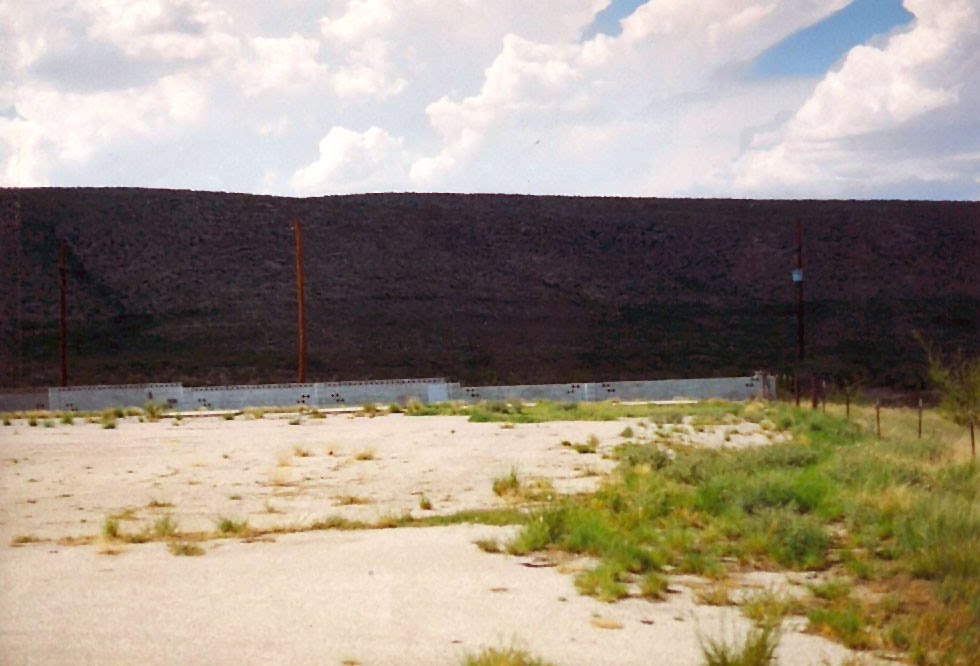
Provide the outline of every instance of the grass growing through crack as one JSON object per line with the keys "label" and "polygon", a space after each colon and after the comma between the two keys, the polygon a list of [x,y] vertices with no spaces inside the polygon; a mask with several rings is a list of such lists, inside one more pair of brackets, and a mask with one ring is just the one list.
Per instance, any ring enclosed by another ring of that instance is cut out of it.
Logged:
{"label": "grass growing through crack", "polygon": [[[742,569],[832,570],[831,581],[811,587],[812,595],[803,609],[813,630],[833,637],[851,647],[906,651],[920,663],[968,663],[980,638],[980,472],[953,447],[956,430],[927,415],[926,438],[916,439],[914,414],[897,410],[886,415],[890,435],[878,440],[866,422],[869,414],[853,408],[851,420],[810,410],[752,404],[743,407],[757,423],[768,420],[791,435],[791,442],[740,450],[709,450],[674,444],[669,455],[660,444],[628,443],[617,449],[618,469],[594,495],[564,498],[532,514],[506,550],[518,554],[554,548],[598,558],[595,569],[579,574],[576,584],[581,591],[607,601],[633,594],[646,578],[669,570],[723,580],[733,566]],[[733,411],[703,412],[697,418],[723,420]],[[664,414],[665,422],[683,422],[685,414]],[[514,474],[501,480],[501,487],[514,487]],[[872,594],[851,594],[860,586]]]}
{"label": "grass growing through crack", "polygon": [[492,485],[493,492],[503,499],[513,502],[538,502],[550,500],[556,498],[556,493],[552,484],[548,479],[540,478],[533,478],[522,480],[514,467],[508,474],[494,479]]}
{"label": "grass growing through crack", "polygon": [[486,648],[478,653],[467,655],[462,662],[463,666],[553,666],[548,662],[544,661],[532,655],[525,650],[514,647],[504,648]]}
{"label": "grass growing through crack", "polygon": [[704,666],[768,666],[775,663],[775,651],[779,641],[779,629],[775,624],[767,623],[761,623],[751,628],[741,644],[728,642],[723,640],[703,639],[701,647]]}
{"label": "grass growing through crack", "polygon": [[117,518],[109,517],[103,522],[102,531],[103,537],[107,539],[114,539],[118,538],[120,534],[119,525],[119,521]]}
{"label": "grass growing through crack", "polygon": [[493,480],[492,489],[495,494],[502,497],[516,493],[520,487],[520,481],[516,469],[512,468],[508,475],[498,477]]}
{"label": "grass growing through crack", "polygon": [[178,532],[178,526],[175,520],[170,515],[166,515],[156,520],[153,527],[153,532],[157,537],[164,538],[175,536]]}
{"label": "grass growing through crack", "polygon": [[568,441],[567,440],[562,442],[562,446],[568,447],[581,454],[593,454],[597,452],[599,441],[595,435],[590,434],[584,443],[576,443]]}
{"label": "grass growing through crack", "polygon": [[223,536],[234,536],[247,534],[250,530],[247,520],[237,521],[224,517],[217,520],[216,525],[217,533]]}
{"label": "grass growing through crack", "polygon": [[352,495],[341,495],[334,497],[335,505],[340,506],[364,505],[374,503],[370,499]]}
{"label": "grass growing through crack", "polygon": [[200,546],[196,544],[187,542],[172,542],[168,544],[168,550],[175,556],[203,556],[205,553],[204,549]]}

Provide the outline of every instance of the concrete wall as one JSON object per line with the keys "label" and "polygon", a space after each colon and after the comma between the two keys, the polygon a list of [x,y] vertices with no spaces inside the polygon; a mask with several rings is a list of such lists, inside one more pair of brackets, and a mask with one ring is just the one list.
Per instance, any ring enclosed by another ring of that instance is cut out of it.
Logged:
{"label": "concrete wall", "polygon": [[667,400],[675,398],[743,400],[764,395],[763,378],[757,375],[753,377],[529,385],[464,387],[441,378],[354,382],[228,386],[214,387],[185,387],[180,383],[55,388],[31,390],[0,391],[0,411],[20,411],[41,408],[56,410],[98,410],[114,407],[142,406],[149,400],[180,410],[242,409],[246,407],[287,407],[302,405],[321,408],[370,403],[387,404],[415,400],[425,403],[452,400],[468,402],[516,399],[527,401],[587,402],[609,400]]}
{"label": "concrete wall", "polygon": [[342,405],[356,405],[370,403],[385,405],[395,402],[403,404],[410,400],[416,400],[423,403],[444,401],[448,399],[447,384],[445,378],[431,378],[414,380],[397,380],[370,382],[346,382],[329,384],[323,383],[317,385],[319,390],[318,406],[326,407]]}
{"label": "concrete wall", "polygon": [[518,399],[525,401],[546,400],[564,402],[591,402],[609,400],[669,400],[677,398],[703,399],[716,398],[730,400],[745,400],[763,395],[763,380],[757,375],[744,377],[648,381],[598,382],[563,384],[465,387],[450,384],[450,399],[468,402],[487,400],[499,400]]}
{"label": "concrete wall", "polygon": [[49,398],[47,389],[8,389],[0,395],[0,411],[9,412],[39,410],[47,410],[49,407]]}
{"label": "concrete wall", "polygon": [[247,407],[289,407],[300,405],[315,407],[332,407],[348,405],[404,403],[411,399],[426,403],[449,400],[448,383],[442,378],[421,379],[350,382],[204,387],[186,387],[179,383],[75,387],[0,391],[0,411],[22,411],[36,409],[94,411],[115,407],[141,407],[149,400],[180,410],[241,409]]}
{"label": "concrete wall", "polygon": [[762,395],[763,389],[761,378],[755,377],[736,377],[730,378],[688,379],[676,380],[608,382],[589,385],[593,400],[601,400],[617,399],[626,401],[633,400],[669,400],[677,398],[703,399],[714,398],[729,400],[745,400]]}
{"label": "concrete wall", "polygon": [[582,383],[572,383],[570,384],[552,384],[528,385],[462,387],[453,384],[450,388],[450,399],[466,402],[493,401],[504,401],[510,399],[519,399],[523,401],[535,401],[544,400],[560,402],[579,402],[593,400],[587,391],[588,384]]}
{"label": "concrete wall", "polygon": [[68,388],[53,387],[48,389],[49,409],[60,411],[65,410],[92,411],[115,407],[141,407],[148,401],[175,406],[183,402],[185,389],[180,383],[162,383],[156,384],[115,385],[67,387]]}
{"label": "concrete wall", "polygon": [[441,378],[323,383],[185,388],[185,397],[179,408],[186,409],[241,409],[245,407],[288,407],[298,405],[308,405],[312,407],[332,407],[373,403],[385,405],[395,402],[404,403],[412,399],[425,403],[448,400],[447,383]]}

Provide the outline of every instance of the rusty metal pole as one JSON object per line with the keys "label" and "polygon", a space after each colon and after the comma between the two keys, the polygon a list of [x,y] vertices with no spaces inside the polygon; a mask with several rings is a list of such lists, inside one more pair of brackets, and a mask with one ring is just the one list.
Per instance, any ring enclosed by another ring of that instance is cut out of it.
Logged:
{"label": "rusty metal pole", "polygon": [[59,334],[60,378],[60,387],[66,387],[68,382],[67,363],[67,346],[66,342],[67,332],[67,244],[62,240],[60,244],[58,262],[60,293],[60,319]]}
{"label": "rusty metal pole", "polygon": [[305,329],[305,305],[303,279],[302,244],[302,238],[301,227],[299,219],[293,219],[293,226],[295,245],[297,284],[298,331],[298,383],[305,383],[305,358],[306,352]]}
{"label": "rusty metal pole", "polygon": [[805,357],[804,308],[803,275],[803,227],[802,222],[798,220],[796,224],[797,254],[797,267],[793,274],[793,280],[796,286],[797,306],[797,349],[798,363],[796,373],[797,377],[794,381],[795,401],[797,407],[800,403],[800,394],[801,390],[799,377]]}

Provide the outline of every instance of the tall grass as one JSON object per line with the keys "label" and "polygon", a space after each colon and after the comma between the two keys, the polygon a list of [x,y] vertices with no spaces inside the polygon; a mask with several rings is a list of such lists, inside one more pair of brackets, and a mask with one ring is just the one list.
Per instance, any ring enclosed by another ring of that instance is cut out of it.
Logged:
{"label": "tall grass", "polygon": [[[578,590],[608,601],[628,595],[631,585],[670,570],[723,578],[734,560],[740,568],[812,570],[831,569],[854,584],[895,591],[891,596],[838,594],[812,597],[811,626],[854,647],[905,650],[922,663],[971,663],[973,646],[980,645],[980,470],[955,451],[944,425],[935,421],[923,440],[916,439],[916,423],[904,413],[886,414],[889,432],[879,440],[866,425],[867,413],[852,407],[852,418],[777,405],[762,408],[750,405],[753,420],[768,420],[792,434],[790,442],[742,450],[710,450],[674,445],[672,460],[659,445],[630,442],[618,450],[618,471],[593,496],[566,498],[532,515],[507,550],[517,554],[551,547],[598,558],[598,566],[577,578]],[[699,414],[698,418],[720,418],[738,408]]]}

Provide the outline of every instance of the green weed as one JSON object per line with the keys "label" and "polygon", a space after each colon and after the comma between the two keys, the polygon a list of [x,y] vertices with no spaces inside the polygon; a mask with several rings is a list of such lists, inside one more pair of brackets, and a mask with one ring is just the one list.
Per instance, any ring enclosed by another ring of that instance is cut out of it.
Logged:
{"label": "green weed", "polygon": [[516,494],[520,488],[520,481],[516,469],[512,468],[508,475],[495,478],[493,481],[492,488],[494,494],[503,497]]}
{"label": "green weed", "polygon": [[235,521],[229,518],[219,518],[215,525],[218,533],[223,536],[236,535],[242,535],[247,534],[249,530],[249,526],[247,520],[239,521]]}
{"label": "green weed", "polygon": [[579,592],[585,595],[592,596],[604,602],[611,602],[628,596],[628,589],[624,581],[625,573],[618,565],[611,563],[603,563],[595,568],[578,574],[575,579],[575,585]]}
{"label": "green weed", "polygon": [[769,624],[753,626],[741,644],[732,644],[722,640],[704,639],[701,646],[704,666],[768,666],[775,663],[775,652],[780,638],[778,626]]}
{"label": "green weed", "polygon": [[118,538],[120,534],[119,527],[119,521],[117,518],[109,517],[104,520],[102,528],[102,535],[108,539],[114,539]]}
{"label": "green weed", "polygon": [[464,666],[553,666],[552,664],[533,656],[525,650],[512,647],[505,648],[486,648],[476,654],[467,655],[462,662]]}
{"label": "green weed", "polygon": [[168,544],[168,549],[174,556],[203,556],[205,553],[204,549],[198,545],[193,543],[179,542],[172,542]]}
{"label": "green weed", "polygon": [[154,524],[153,528],[153,532],[157,537],[164,538],[174,537],[178,532],[178,526],[175,520],[169,515],[165,515],[157,520]]}

